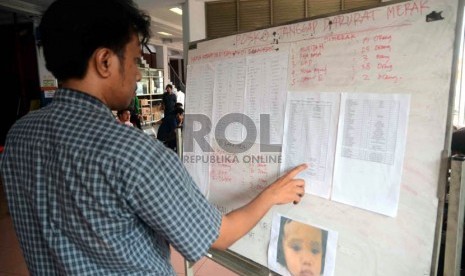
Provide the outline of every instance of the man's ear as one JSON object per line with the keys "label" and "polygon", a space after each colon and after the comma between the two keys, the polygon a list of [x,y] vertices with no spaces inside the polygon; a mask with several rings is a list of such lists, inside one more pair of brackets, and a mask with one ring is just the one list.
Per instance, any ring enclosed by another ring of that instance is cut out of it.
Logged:
{"label": "man's ear", "polygon": [[110,69],[112,65],[114,54],[110,49],[106,48],[100,48],[95,51],[93,58],[93,63],[95,67],[95,71],[102,77],[105,78],[111,76],[111,71]]}

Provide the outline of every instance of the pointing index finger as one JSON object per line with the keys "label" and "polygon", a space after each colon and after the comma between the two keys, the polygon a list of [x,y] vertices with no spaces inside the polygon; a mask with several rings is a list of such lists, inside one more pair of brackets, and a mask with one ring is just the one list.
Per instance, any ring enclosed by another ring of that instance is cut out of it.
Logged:
{"label": "pointing index finger", "polygon": [[308,165],[304,163],[296,167],[290,171],[285,174],[282,178],[284,180],[290,180],[292,179],[298,174],[302,171],[308,168]]}

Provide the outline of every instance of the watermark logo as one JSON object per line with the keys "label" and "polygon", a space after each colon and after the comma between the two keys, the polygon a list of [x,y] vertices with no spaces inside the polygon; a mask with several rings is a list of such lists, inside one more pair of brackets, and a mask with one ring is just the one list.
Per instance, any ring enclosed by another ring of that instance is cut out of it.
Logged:
{"label": "watermark logo", "polygon": [[199,163],[222,164],[236,164],[240,163],[251,164],[260,164],[277,163],[281,163],[281,155],[243,155],[241,156],[229,154],[205,154],[203,155],[184,155],[182,160],[184,164],[188,163],[195,164]]}
{"label": "watermark logo", "polygon": [[[219,119],[216,125],[213,133],[216,141],[221,140],[225,140],[229,143],[218,143],[222,150],[233,155],[247,152],[254,144],[257,138],[257,134],[259,129],[259,144],[261,153],[275,153],[281,151],[281,144],[271,144],[270,133],[270,114],[260,114],[260,123],[258,129],[253,120],[245,114],[237,113],[230,113]],[[203,153],[213,153],[214,151],[208,138],[212,131],[212,122],[209,117],[203,114],[187,114],[185,118],[184,127],[184,153],[194,153],[195,142]],[[246,129],[246,136],[242,141],[235,143],[229,141],[226,134],[228,126],[239,123]]]}

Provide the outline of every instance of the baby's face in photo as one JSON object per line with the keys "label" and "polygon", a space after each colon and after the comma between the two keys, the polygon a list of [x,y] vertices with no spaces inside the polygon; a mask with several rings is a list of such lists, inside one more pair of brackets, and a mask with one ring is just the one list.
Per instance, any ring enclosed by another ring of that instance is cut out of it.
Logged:
{"label": "baby's face in photo", "polygon": [[322,234],[320,229],[302,223],[291,221],[284,226],[283,250],[288,270],[293,275],[312,276],[321,275],[322,255],[323,250],[322,245]]}

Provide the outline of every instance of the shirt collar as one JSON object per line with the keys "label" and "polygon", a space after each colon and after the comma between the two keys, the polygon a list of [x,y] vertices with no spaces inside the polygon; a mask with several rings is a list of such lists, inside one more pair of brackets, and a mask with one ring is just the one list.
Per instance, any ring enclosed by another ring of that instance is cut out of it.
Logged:
{"label": "shirt collar", "polygon": [[76,104],[80,105],[84,108],[88,108],[95,109],[100,111],[105,112],[112,116],[113,116],[111,111],[102,101],[91,95],[87,93],[77,90],[65,88],[61,88],[56,91],[54,98],[52,102],[57,104],[76,105]]}

